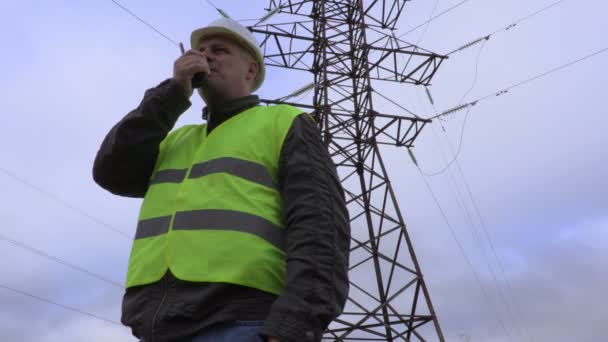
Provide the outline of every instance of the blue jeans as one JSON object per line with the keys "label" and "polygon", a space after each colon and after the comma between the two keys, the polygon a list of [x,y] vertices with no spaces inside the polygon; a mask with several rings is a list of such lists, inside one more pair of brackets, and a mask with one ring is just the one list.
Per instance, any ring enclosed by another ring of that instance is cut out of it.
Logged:
{"label": "blue jeans", "polygon": [[[264,321],[233,321],[214,325],[194,336],[181,341],[183,342],[267,342],[258,333]],[[140,342],[144,342],[142,339]]]}
{"label": "blue jeans", "polygon": [[264,321],[236,321],[234,322],[229,322],[215,325],[195,336],[183,342],[266,342],[258,333]]}

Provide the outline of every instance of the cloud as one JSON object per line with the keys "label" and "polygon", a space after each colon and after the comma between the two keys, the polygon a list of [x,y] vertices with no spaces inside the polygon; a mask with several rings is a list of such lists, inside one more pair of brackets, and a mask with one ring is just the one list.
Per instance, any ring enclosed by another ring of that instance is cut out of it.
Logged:
{"label": "cloud", "polygon": [[[602,341],[608,311],[601,305],[607,281],[604,270],[608,260],[608,212],[606,207],[608,160],[604,97],[605,57],[598,57],[476,106],[471,112],[459,160],[512,286],[508,300],[513,296],[519,304],[522,323],[514,323],[497,290],[486,262],[503,278],[486,243],[480,247],[472,230],[477,220],[459,176],[434,178],[429,182],[490,297],[489,301],[482,293],[405,150],[385,149],[383,156],[447,341],[461,341],[460,334],[470,335],[470,341],[508,341],[495,315],[496,310],[516,342],[522,340],[516,326],[523,324],[534,341]],[[145,90],[169,76],[178,49],[108,2],[63,5],[27,1],[2,4],[9,16],[0,25],[4,32],[9,53],[2,54],[3,75],[0,85],[3,107],[2,166],[128,234],[133,233],[140,201],[113,196],[95,186],[90,174],[95,152],[108,129],[139,102]],[[99,224],[0,173],[2,233],[119,282],[123,280],[131,241],[103,229]],[[469,99],[487,94],[594,49],[598,41],[590,32],[605,32],[605,4],[597,1],[583,4],[572,3],[491,39],[485,48],[479,65],[479,80]],[[121,290],[0,241],[3,277],[10,285],[52,300],[119,321]],[[133,341],[128,330],[0,289],[0,341]],[[522,0],[502,3],[475,3],[432,23],[421,46],[441,53],[510,21],[534,6]],[[194,0],[175,6],[158,7],[134,3],[130,5],[172,37],[187,37],[189,30],[217,14]],[[446,60],[430,87],[439,111],[452,106],[471,86],[475,49]],[[434,112],[421,88],[393,85],[376,88],[422,116]],[[312,78],[272,68],[261,96],[278,97],[303,85]],[[433,132],[426,127],[413,150],[425,171],[443,167]],[[403,26],[413,27],[429,14],[434,2],[413,2],[404,9]],[[245,6],[224,6],[234,17],[245,18],[254,7],[261,16],[264,0]],[[463,117],[459,114],[443,124],[453,143],[458,141]],[[178,125],[200,121],[201,100],[194,98],[192,108],[180,118]],[[373,289],[376,276],[368,266],[352,276]],[[376,102],[378,111],[402,113],[384,102]],[[356,234],[365,235],[365,227],[358,221]],[[469,209],[474,223],[468,219],[461,205]],[[565,53],[563,41],[575,42]],[[456,188],[466,198],[460,201]]]}
{"label": "cloud", "polygon": [[[0,340],[5,341],[26,342],[33,341],[61,342],[72,341],[132,341],[136,339],[130,336],[130,330],[125,327],[49,304],[37,300],[24,298],[20,295],[8,293],[3,295],[3,308],[0,312]],[[120,306],[120,297],[111,291],[100,292],[96,290],[92,291],[82,287],[80,296],[68,295],[54,301],[113,321],[119,321],[119,314],[116,309]],[[86,299],[80,304],[66,304],[66,302],[74,302],[74,298]],[[51,297],[52,293],[48,293],[40,297]],[[24,322],[27,322],[27,328],[24,327]],[[6,307],[12,308],[7,312]]]}
{"label": "cloud", "polygon": [[547,235],[545,242],[536,242],[525,249],[512,249],[506,252],[498,251],[511,286],[508,290],[497,265],[493,267],[498,277],[500,286],[507,295],[506,300],[510,305],[514,299],[518,306],[511,306],[512,316],[496,290],[491,276],[484,271],[481,278],[483,285],[489,293],[490,301],[484,296],[468,270],[456,276],[451,272],[428,279],[433,289],[432,296],[445,332],[451,336],[466,333],[471,336],[471,341],[509,341],[496,316],[501,318],[514,340],[521,340],[519,330],[523,328],[534,341],[601,341],[603,334],[603,324],[608,318],[608,311],[597,300],[602,297],[608,277],[602,269],[608,262],[608,243],[606,237],[608,233],[608,217],[599,217],[556,228],[560,233],[554,237]]}

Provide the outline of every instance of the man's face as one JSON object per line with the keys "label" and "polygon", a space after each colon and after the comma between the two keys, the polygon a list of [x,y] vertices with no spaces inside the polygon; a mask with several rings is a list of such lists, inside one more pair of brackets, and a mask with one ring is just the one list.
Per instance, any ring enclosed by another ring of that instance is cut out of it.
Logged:
{"label": "man's face", "polygon": [[214,36],[202,38],[197,49],[206,55],[210,70],[207,84],[203,89],[204,93],[220,95],[220,96],[243,95],[239,93],[245,92],[247,96],[251,91],[251,87],[257,74],[257,65],[253,59],[247,54],[243,48],[228,38],[221,36]]}

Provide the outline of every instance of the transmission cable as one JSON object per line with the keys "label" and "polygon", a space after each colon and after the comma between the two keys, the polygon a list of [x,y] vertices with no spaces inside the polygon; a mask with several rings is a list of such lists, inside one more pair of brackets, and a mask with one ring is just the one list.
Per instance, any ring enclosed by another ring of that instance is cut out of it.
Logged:
{"label": "transmission cable", "polygon": [[430,17],[431,18],[432,18],[438,6],[439,2],[439,0],[435,0],[435,4],[429,16],[429,20],[423,32],[417,41],[414,45],[418,46],[423,39],[431,25]]}
{"label": "transmission cable", "polygon": [[400,35],[398,38],[400,38],[416,30],[430,22],[453,10],[459,7],[465,3],[469,1],[470,0],[464,0],[459,3],[451,7],[437,15],[420,24],[406,32]]}
{"label": "transmission cable", "polygon": [[0,240],[3,240],[13,245],[37,255],[41,256],[45,258],[73,269],[80,272],[84,273],[90,276],[114,286],[121,289],[125,289],[123,285],[115,281],[106,278],[100,275],[87,270],[81,267],[72,264],[57,257],[50,255],[43,251],[27,245],[23,243],[8,237],[0,233]]}
{"label": "transmission cable", "polygon": [[395,101],[382,94],[382,93],[375,90],[376,89],[371,89],[373,92],[386,100],[390,102],[394,105],[412,115],[416,118],[418,119],[422,119],[422,118],[413,112],[401,105]]}
{"label": "transmission cable", "polygon": [[456,162],[462,149],[464,133],[468,117],[469,117],[469,113],[472,107],[469,107],[466,113],[461,127],[460,138],[457,151],[454,156],[452,160],[448,163],[442,169],[435,172],[426,172],[421,169],[421,172],[426,176],[431,177],[443,174],[445,172],[449,169],[454,162]]}
{"label": "transmission cable", "polygon": [[[450,141],[442,124],[441,124],[445,137],[449,144],[453,157],[449,164],[442,170],[442,173],[448,169],[452,163],[456,163],[462,181],[467,189],[468,194],[480,220],[482,229],[485,233],[485,237],[489,244],[497,261],[501,266],[502,273],[509,292],[504,291],[501,286],[495,271],[490,263],[487,255],[482,246],[483,244],[482,239],[475,228],[475,224],[466,206],[464,197],[461,193],[455,179],[449,178],[453,182],[456,190],[456,196],[461,207],[465,213],[465,217],[471,225],[474,235],[480,247],[485,259],[488,268],[492,276],[494,283],[507,310],[510,315],[513,322],[526,337],[527,340],[531,341],[529,332],[521,320],[521,310],[514,298],[513,291],[507,278],[500,260],[497,255],[494,245],[481,218],[481,215],[473,197],[472,193],[461,168],[458,159],[462,144],[462,139],[464,132],[461,133],[461,139],[457,152],[454,152],[454,148]],[[447,160],[439,139],[434,129],[435,127],[431,126],[436,137],[445,163]],[[514,315],[507,297],[510,297],[518,312],[519,316]],[[465,121],[468,118],[470,107],[465,116]],[[431,176],[438,175],[437,174],[429,175]],[[451,177],[454,174],[450,173]]]}
{"label": "transmission cable", "polygon": [[77,213],[106,228],[107,229],[119,234],[129,240],[133,238],[121,230],[114,227],[97,218],[81,209],[73,205],[65,200],[54,194],[28,181],[17,176],[11,172],[1,167],[0,168],[0,172],[25,185],[38,192],[68,208]]}
{"label": "transmission cable", "polygon": [[567,0],[559,0],[526,16],[517,20],[512,24],[506,27],[497,30],[490,35],[493,35],[503,30],[507,31],[514,27],[520,23],[525,21],[541,13],[546,11],[559,4]]}
{"label": "transmission cable", "polygon": [[29,293],[0,283],[0,287],[13,292],[36,299],[43,302],[50,304],[84,315],[95,318],[102,321],[123,327],[125,327],[121,323],[113,320],[109,319],[87,312],[71,307],[49,300]]}
{"label": "transmission cable", "polygon": [[228,14],[228,13],[214,5],[210,0],[206,0],[206,2],[218,12],[222,17],[227,18],[231,18]]}
{"label": "transmission cable", "polygon": [[[449,184],[452,191],[456,198],[456,201],[463,212],[465,218],[470,224],[474,236],[483,254],[486,261],[486,265],[491,273],[494,284],[498,291],[503,302],[507,308],[508,313],[518,333],[523,333],[524,336],[528,335],[527,340],[530,340],[528,331],[521,322],[521,319],[517,319],[506,298],[509,295],[506,295],[499,283],[496,273],[497,273],[489,262],[489,259],[483,247],[483,243],[479,233],[474,227],[476,226],[466,204],[466,201],[460,190],[453,173],[447,173],[452,177],[448,177]],[[447,157],[445,153],[435,129],[435,125],[431,125],[435,138],[437,139],[438,147],[441,153],[444,163],[448,164]],[[457,157],[460,152],[457,152],[456,157],[452,158],[450,164],[455,162],[459,165]],[[447,139],[447,135],[442,123],[440,122],[441,127]],[[461,142],[459,147],[459,151],[462,144],[462,138],[465,132],[461,132]],[[469,108],[465,117],[465,123],[466,121],[471,108]],[[452,154],[455,155],[452,145],[450,145]],[[511,293],[511,300],[515,303],[514,297]],[[429,100],[434,109],[433,100],[432,102],[430,97]],[[460,170],[461,177],[464,177],[464,173]],[[442,171],[448,170],[449,166],[448,165]],[[469,195],[472,196],[472,194],[469,189]],[[489,246],[493,247],[492,242]],[[508,289],[512,292],[511,288]]]}
{"label": "transmission cable", "polygon": [[[179,43],[178,43],[169,37],[154,26],[136,14],[125,6],[114,0],[110,0],[117,6],[145,25],[163,37],[171,43],[179,47]],[[211,1],[207,0],[205,1],[218,12],[222,16],[226,18],[230,18],[228,13],[214,5]],[[235,20],[239,22],[250,21],[258,21],[261,19],[240,19],[242,20]]]}
{"label": "transmission cable", "polygon": [[[434,172],[426,172],[422,171],[425,176],[430,176],[430,177],[439,175],[443,173],[451,167],[451,166],[456,160],[458,158],[461,151],[466,123],[469,116],[469,112],[472,107],[468,107],[468,108],[463,121],[460,136],[459,143],[457,151],[453,158],[445,167],[438,171]],[[459,102],[461,103],[466,97],[474,88],[477,82],[479,62],[481,54],[485,45],[485,41],[484,44],[481,46],[477,55],[474,79],[473,78],[472,84],[466,93],[464,94]]]}
{"label": "transmission cable", "polygon": [[[473,106],[478,102],[493,96],[499,96],[507,93],[512,89],[528,83],[575,64],[602,53],[608,51],[608,47],[600,50],[568,63],[552,69],[548,71],[515,84],[500,91],[481,98],[468,104],[456,108],[462,109]],[[512,292],[512,286],[506,275],[503,263],[498,256],[493,242],[490,236],[486,225],[481,215],[478,207],[473,196],[469,185],[456,158],[459,152],[457,152],[454,161],[458,167],[464,182],[465,186],[473,204],[477,215],[481,223],[485,236],[489,243],[494,256],[498,262],[502,274],[508,289]],[[519,304],[512,296],[512,300],[516,309],[521,316],[521,309]],[[523,328],[527,335],[530,340],[530,335],[527,329]],[[440,117],[447,114],[445,112],[432,118]]]}
{"label": "transmission cable", "polygon": [[[522,323],[521,317],[523,317],[521,307],[513,294],[513,288],[506,274],[502,260],[498,256],[493,240],[489,233],[486,225],[470,187],[458,160],[456,160],[456,164],[458,172],[460,175],[462,180],[482,228],[482,229],[492,251],[493,255],[499,266],[508,291],[510,294],[511,300],[520,320],[520,326],[529,341],[533,341],[530,334],[529,330],[526,325]],[[452,144],[446,133],[446,139],[450,148],[452,153],[454,153]]]}
{"label": "transmission cable", "polygon": [[479,72],[479,70],[480,58],[485,46],[487,41],[484,41],[480,48],[476,57],[475,68],[475,72],[474,77],[472,83],[470,87],[460,100],[459,103],[462,103],[466,98],[469,93],[473,90],[477,83]]}
{"label": "transmission cable", "polygon": [[[576,60],[560,66],[555,68],[536,76],[530,78],[508,87],[501,92],[507,92],[512,89],[531,82],[535,80],[543,77],[560,70],[583,61],[590,58],[605,52],[608,51],[608,47],[600,50]],[[481,98],[476,101],[482,101],[490,97],[495,96],[499,96],[500,92],[498,93],[493,93]]]}
{"label": "transmission cable", "polygon": [[449,56],[454,53],[464,50],[472,46],[477,44],[482,41],[487,41],[493,36],[502,31],[508,31],[510,30],[519,24],[539,14],[544,12],[561,3],[567,0],[559,0],[549,5],[523,17],[517,20],[511,24],[501,28],[487,35],[477,39],[458,48],[447,54]]}
{"label": "transmission cable", "polygon": [[113,3],[126,12],[154,31],[158,34],[160,35],[170,42],[179,47],[179,44],[170,38],[152,25],[140,17],[123,5],[118,2],[114,0],[111,0]]}
{"label": "transmission cable", "polygon": [[[516,320],[510,305],[502,288],[499,284],[495,271],[487,260],[487,256],[482,246],[483,244],[476,229],[471,216],[455,179],[449,178],[453,182],[456,190],[455,194],[457,198],[457,202],[465,213],[465,217],[471,225],[475,237],[486,259],[486,264],[492,275],[494,283],[500,294],[503,301],[507,308],[513,322],[525,336],[527,334],[527,339],[531,340],[527,330],[520,320]],[[463,120],[458,148],[455,153],[447,135],[445,128],[441,122],[439,122],[451,148],[453,156],[452,161],[448,162],[440,142],[432,125],[435,136],[438,140],[438,144],[446,165],[440,171],[433,173],[428,173],[421,170],[423,174],[430,177],[442,174],[450,168],[455,161],[459,167],[460,174],[464,181],[464,175],[457,160],[462,149],[465,126],[469,116],[469,113],[472,107],[469,107]],[[460,104],[474,88],[477,82],[478,72],[480,57],[486,42],[479,49],[476,59],[475,74],[472,84],[460,100]],[[434,103],[429,91],[425,88],[431,104],[435,110]],[[511,300],[515,303],[514,296],[511,294]],[[508,284],[507,280],[503,270],[503,277]],[[469,187],[469,194],[472,198],[472,194]],[[493,249],[493,244],[490,239],[490,245]],[[477,207],[478,218],[480,216],[479,211]],[[513,292],[510,286],[508,286],[510,291]],[[488,234],[486,230],[486,238],[488,238]],[[497,259],[495,250],[494,254]],[[517,307],[520,312],[522,311]]]}
{"label": "transmission cable", "polygon": [[462,110],[475,105],[479,102],[487,99],[494,96],[500,96],[505,94],[509,92],[510,90],[551,74],[560,70],[578,63],[595,56],[608,51],[608,47],[607,47],[600,50],[590,54],[578,59],[557,67],[538,75],[532,77],[525,80],[512,85],[497,92],[494,92],[469,103],[458,106],[431,117],[429,119],[433,119],[445,116],[454,112]]}
{"label": "transmission cable", "polygon": [[[458,246],[461,253],[465,259],[471,271],[474,275],[478,285],[481,289],[484,296],[489,303],[492,302],[475,269],[470,259],[464,250],[464,248],[458,239],[455,232],[446,215],[437,198],[421,169],[416,165],[417,168],[420,173],[423,180],[425,184],[427,190],[431,196],[440,212],[443,219],[450,231],[453,239]],[[509,338],[509,340],[512,340],[511,334],[510,334],[505,325],[503,320],[500,316],[496,310],[493,310],[496,317],[505,332]]]}

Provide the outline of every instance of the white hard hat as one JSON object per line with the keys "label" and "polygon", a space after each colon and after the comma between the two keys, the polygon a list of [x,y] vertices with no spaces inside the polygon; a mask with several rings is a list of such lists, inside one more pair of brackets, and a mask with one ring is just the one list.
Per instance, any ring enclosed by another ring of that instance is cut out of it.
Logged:
{"label": "white hard hat", "polygon": [[191,37],[191,45],[192,49],[197,49],[201,38],[217,35],[226,36],[245,48],[250,53],[251,53],[258,65],[258,72],[253,87],[253,91],[257,90],[260,87],[264,80],[265,74],[265,70],[263,57],[257,41],[253,35],[248,29],[232,19],[223,17],[212,22],[206,27],[198,29],[192,32]]}

